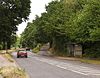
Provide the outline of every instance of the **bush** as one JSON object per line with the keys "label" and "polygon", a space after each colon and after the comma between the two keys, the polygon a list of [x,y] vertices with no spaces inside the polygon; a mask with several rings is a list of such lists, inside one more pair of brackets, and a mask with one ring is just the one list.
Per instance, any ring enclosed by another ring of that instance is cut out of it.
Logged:
{"label": "bush", "polygon": [[93,58],[100,58],[100,50],[98,49],[86,49],[85,52],[86,52],[84,56],[86,57]]}
{"label": "bush", "polygon": [[37,45],[33,50],[34,53],[38,53],[40,51],[41,45],[42,44],[37,44]]}
{"label": "bush", "polygon": [[85,46],[85,51],[84,49],[85,53],[84,55],[85,57],[94,58],[100,58],[100,42],[95,42],[97,43],[87,44],[89,45]]}

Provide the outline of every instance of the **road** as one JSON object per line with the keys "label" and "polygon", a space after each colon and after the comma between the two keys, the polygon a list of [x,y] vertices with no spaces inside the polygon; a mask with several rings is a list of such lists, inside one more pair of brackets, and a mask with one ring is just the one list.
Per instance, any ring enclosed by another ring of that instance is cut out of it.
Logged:
{"label": "road", "polygon": [[29,54],[28,58],[16,58],[16,52],[15,52],[12,54],[14,58],[20,67],[21,66],[24,70],[25,68],[25,71],[29,74],[30,78],[100,78],[100,70],[99,66],[97,67],[90,65],[77,62],[73,61],[61,60],[53,58],[46,57],[42,56],[36,55],[30,52],[28,52],[28,56]]}

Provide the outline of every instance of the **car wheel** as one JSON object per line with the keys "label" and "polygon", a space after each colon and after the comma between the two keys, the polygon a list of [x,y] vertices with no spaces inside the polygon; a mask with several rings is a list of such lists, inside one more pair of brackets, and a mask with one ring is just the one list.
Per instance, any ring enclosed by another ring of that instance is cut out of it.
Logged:
{"label": "car wheel", "polygon": [[27,58],[27,54],[25,57]]}
{"label": "car wheel", "polygon": [[17,55],[17,58],[19,58],[19,55]]}

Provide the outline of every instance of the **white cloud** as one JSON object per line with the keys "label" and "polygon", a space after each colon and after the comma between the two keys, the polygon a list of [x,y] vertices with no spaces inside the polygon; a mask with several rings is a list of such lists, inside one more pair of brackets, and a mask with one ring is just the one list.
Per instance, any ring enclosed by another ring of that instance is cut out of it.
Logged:
{"label": "white cloud", "polygon": [[[53,0],[31,0],[32,4],[31,2],[31,12],[29,18],[30,23],[35,17],[35,15],[39,15],[40,17],[41,13],[45,12],[45,5],[46,5]],[[24,30],[27,24],[27,22],[24,22],[18,26],[18,29],[17,34],[20,35]]]}

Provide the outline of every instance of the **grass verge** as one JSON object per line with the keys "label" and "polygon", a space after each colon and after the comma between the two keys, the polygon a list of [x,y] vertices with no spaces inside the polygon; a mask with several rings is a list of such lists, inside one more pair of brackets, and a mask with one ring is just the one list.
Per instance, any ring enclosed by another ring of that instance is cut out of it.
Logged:
{"label": "grass verge", "polygon": [[56,57],[56,58],[65,60],[74,61],[79,61],[83,63],[91,64],[100,65],[100,59],[94,59],[96,60],[91,59],[83,58],[69,57]]}
{"label": "grass verge", "polygon": [[[11,53],[17,50],[14,49],[12,50],[7,50],[7,53]],[[6,50],[0,50],[0,54],[5,54],[6,52]]]}
{"label": "grass verge", "polygon": [[13,62],[15,61],[12,59],[11,53],[15,51],[16,50],[7,50],[7,52],[6,54],[6,50],[0,50],[0,54],[5,57],[8,61]]}
{"label": "grass verge", "polygon": [[3,77],[4,78],[30,78],[26,75],[25,70],[20,69],[22,68],[14,67],[10,67],[12,66],[8,67],[4,67],[0,68],[0,73]]}
{"label": "grass verge", "polygon": [[80,59],[80,61],[84,63],[93,64],[100,65],[100,60],[96,60],[84,59]]}
{"label": "grass verge", "polygon": [[10,54],[6,53],[7,54],[3,54],[3,55],[8,61],[13,62],[14,62],[14,60]]}

